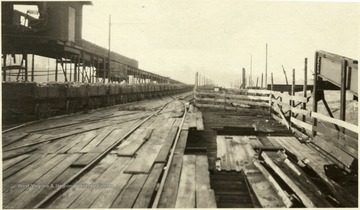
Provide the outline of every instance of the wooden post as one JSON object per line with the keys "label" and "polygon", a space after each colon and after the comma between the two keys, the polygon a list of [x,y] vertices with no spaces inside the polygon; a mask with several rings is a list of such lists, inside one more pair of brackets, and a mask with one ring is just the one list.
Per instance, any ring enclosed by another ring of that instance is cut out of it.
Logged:
{"label": "wooden post", "polygon": [[269,103],[270,101],[269,108],[270,116],[271,118],[272,111],[272,107],[273,103],[272,105],[273,91],[273,73],[271,73],[271,90],[270,99]]}
{"label": "wooden post", "polygon": [[[315,62],[314,69],[314,76],[313,93],[313,106],[312,110],[313,112],[317,112],[318,104],[317,104],[318,102],[317,97],[318,99],[317,89],[317,85],[318,75],[320,67],[320,63],[321,59],[318,54],[318,52],[316,52],[315,55],[314,64]],[[318,126],[317,125],[317,119],[315,118],[313,118],[312,127],[313,125],[312,132],[312,136],[316,136],[316,131],[314,131],[314,127]]]}
{"label": "wooden post", "polygon": [[194,90],[196,91],[197,90],[198,82],[198,72],[196,72],[195,77],[195,86]]}
{"label": "wooden post", "polygon": [[242,88],[245,89],[246,87],[246,71],[244,67],[242,70]]}
{"label": "wooden post", "polygon": [[[72,63],[69,62],[69,81],[73,80],[72,79]],[[72,54],[70,57],[70,61],[72,61],[72,56],[73,58]],[[66,62],[68,62],[67,60]]]}
{"label": "wooden post", "polygon": [[3,54],[3,81],[6,81],[6,75],[7,77],[6,72],[6,66],[7,54]]}
{"label": "wooden post", "polygon": [[[304,80],[303,93],[303,97],[307,98],[307,58],[305,58],[304,76]],[[306,110],[306,104],[308,103],[304,102],[302,105],[302,109]],[[306,121],[306,117],[307,116],[303,115],[302,120],[304,122]]]}
{"label": "wooden post", "polygon": [[58,81],[58,57],[56,57],[56,61],[55,72],[55,81]]}
{"label": "wooden post", "polygon": [[[340,101],[340,119],[344,121],[346,120],[346,92],[347,80],[346,76],[347,70],[347,60],[343,59],[341,63],[341,90]],[[343,127],[341,130],[342,133],[345,133],[345,129]]]}
{"label": "wooden post", "polygon": [[31,80],[33,83],[34,79],[34,54],[32,54],[32,58],[31,69]]}
{"label": "wooden post", "polygon": [[263,72],[261,75],[261,89],[263,89]]}
{"label": "wooden post", "polygon": [[256,83],[256,87],[258,87],[258,83],[259,77],[257,77]]}
{"label": "wooden post", "polygon": [[25,81],[28,81],[28,61],[27,56],[28,58],[27,54],[23,54],[23,58],[25,62]]}
{"label": "wooden post", "polygon": [[[291,94],[289,95],[294,96],[295,96],[295,69],[293,69],[292,76],[292,83]],[[294,107],[295,103],[295,101],[294,100],[290,100],[290,118],[295,116],[293,115],[292,111],[292,107]],[[291,121],[289,124],[291,128]]]}
{"label": "wooden post", "polygon": [[77,80],[77,78],[78,74],[77,76],[78,72],[77,74],[78,70],[78,56],[75,56],[74,59],[75,63],[74,61],[74,82],[78,81]]}

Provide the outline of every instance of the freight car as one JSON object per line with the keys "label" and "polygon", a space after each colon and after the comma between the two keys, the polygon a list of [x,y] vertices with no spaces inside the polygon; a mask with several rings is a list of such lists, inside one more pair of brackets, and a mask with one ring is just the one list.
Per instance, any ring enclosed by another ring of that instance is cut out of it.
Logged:
{"label": "freight car", "polygon": [[2,107],[3,120],[11,119],[15,117],[30,116],[36,116],[37,119],[46,119],[55,113],[70,114],[78,111],[96,109],[102,107],[106,107],[129,102],[136,101],[167,95],[174,94],[182,92],[189,91],[193,88],[191,85],[177,84],[155,84],[151,83],[134,85],[114,83],[86,83],[66,82],[62,83],[56,82],[43,83],[23,82],[3,82],[2,87]]}

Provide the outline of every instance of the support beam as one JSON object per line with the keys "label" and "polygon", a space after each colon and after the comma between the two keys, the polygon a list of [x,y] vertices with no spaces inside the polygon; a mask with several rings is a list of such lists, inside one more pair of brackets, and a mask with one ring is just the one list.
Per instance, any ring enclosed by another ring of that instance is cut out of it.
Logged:
{"label": "support beam", "polygon": [[[317,112],[318,108],[318,102],[317,97],[318,99],[317,88],[318,74],[320,69],[321,57],[319,57],[318,52],[315,52],[315,57],[314,62],[315,60],[314,71],[314,76],[313,93],[313,112]],[[312,121],[313,128],[317,126],[317,119],[315,118],[313,118],[313,123]],[[312,136],[316,136],[317,132],[313,129],[312,130]]]}
{"label": "support beam", "polygon": [[58,58],[56,57],[55,71],[55,81],[58,81]]}
{"label": "support beam", "polygon": [[198,72],[196,72],[195,77],[195,91],[197,89],[198,83]]}
{"label": "support beam", "polygon": [[33,54],[32,55],[31,71],[31,80],[33,83],[34,79],[34,59],[35,55]]}
{"label": "support beam", "polygon": [[[307,58],[305,58],[304,74],[304,80],[303,93],[303,97],[307,98]],[[305,101],[302,105],[302,109],[306,110],[306,103]],[[306,121],[306,117],[307,116],[303,115],[302,120],[304,122]]]}
{"label": "support beam", "polygon": [[25,62],[25,70],[24,68],[25,72],[24,71],[25,74],[25,81],[28,81],[28,58],[27,54],[23,54],[23,58]]}
{"label": "support beam", "polygon": [[7,77],[6,71],[6,66],[7,68],[6,64],[7,65],[6,59],[7,61],[7,54],[3,54],[3,69],[2,67],[3,75],[3,81],[6,81],[6,75]]}
{"label": "support beam", "polygon": [[[340,99],[340,120],[346,121],[346,86],[347,80],[346,82],[347,64],[347,60],[343,59],[341,63],[341,82]],[[342,133],[345,133],[345,128],[341,129]]]}

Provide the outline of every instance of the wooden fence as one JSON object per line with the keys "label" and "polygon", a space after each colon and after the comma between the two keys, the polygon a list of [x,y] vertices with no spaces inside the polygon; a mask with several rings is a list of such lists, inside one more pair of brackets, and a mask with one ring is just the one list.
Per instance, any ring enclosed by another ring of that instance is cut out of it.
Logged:
{"label": "wooden fence", "polygon": [[[229,89],[216,91],[209,89],[201,89],[199,88],[194,90],[195,105],[199,107],[218,108],[228,110],[246,109],[250,111],[255,108],[260,108],[266,111],[272,117],[280,122],[297,134],[306,140],[309,145],[320,151],[333,160],[336,164],[345,169],[349,169],[352,164],[356,164],[358,157],[358,126],[341,120],[326,116],[322,114],[305,109],[310,97],[297,96],[270,90],[236,89]],[[318,119],[316,125],[312,123],[314,119]]]}

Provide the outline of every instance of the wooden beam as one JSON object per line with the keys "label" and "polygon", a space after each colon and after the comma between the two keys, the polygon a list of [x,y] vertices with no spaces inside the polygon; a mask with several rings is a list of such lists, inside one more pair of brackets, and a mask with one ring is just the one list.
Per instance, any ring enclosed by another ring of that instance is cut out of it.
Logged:
{"label": "wooden beam", "polygon": [[313,119],[318,119],[331,123],[335,124],[352,131],[356,133],[358,133],[358,126],[341,120],[333,118],[326,116],[323,115],[315,112],[311,112],[311,117],[313,117]]}
{"label": "wooden beam", "polygon": [[34,56],[36,55],[32,54],[32,58],[31,69],[31,80],[33,83],[34,79]]}
{"label": "wooden beam", "polygon": [[293,117],[291,117],[290,120],[291,122],[298,126],[308,130],[311,131],[312,131],[312,127],[311,125],[304,122]]}
{"label": "wooden beam", "polygon": [[[304,74],[304,80],[303,93],[303,97],[306,98],[307,98],[307,58],[305,58]],[[303,102],[302,107],[303,110],[306,110],[306,102]],[[303,115],[302,120],[304,122],[306,121],[306,117],[307,116]]]}
{"label": "wooden beam", "polygon": [[[320,68],[321,58],[319,58],[318,52],[315,52],[315,57],[314,62],[315,60],[314,70],[313,95],[313,109],[311,109],[315,112],[317,112],[318,105],[317,94],[317,89],[318,73]],[[317,125],[317,119],[315,118],[313,118],[313,122],[312,123],[313,127],[316,127]],[[312,133],[313,137],[314,136],[316,135],[316,131],[313,130]]]}
{"label": "wooden beam", "polygon": [[[340,99],[340,119],[343,121],[345,121],[346,115],[346,82],[347,64],[347,60],[342,60],[341,65],[341,82]],[[344,133],[345,133],[345,130],[344,129],[340,130]]]}
{"label": "wooden beam", "polygon": [[292,180],[275,164],[269,157],[266,153],[267,152],[262,152],[264,153],[261,153],[264,160],[275,172],[277,174],[278,174],[281,179],[293,190],[300,199],[305,206],[305,207],[310,208],[314,208],[315,206],[311,200],[308,197]]}
{"label": "wooden beam", "polygon": [[253,163],[265,177],[266,179],[272,186],[278,195],[282,200],[283,202],[288,208],[292,206],[293,204],[289,198],[287,196],[283,190],[280,186],[267,170],[262,166],[258,160],[255,160]]}

